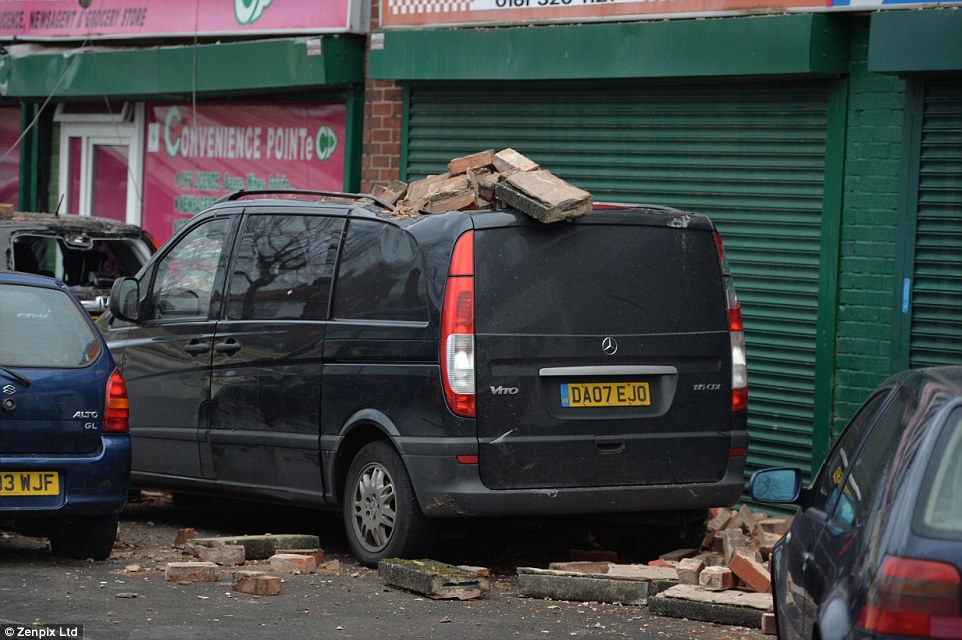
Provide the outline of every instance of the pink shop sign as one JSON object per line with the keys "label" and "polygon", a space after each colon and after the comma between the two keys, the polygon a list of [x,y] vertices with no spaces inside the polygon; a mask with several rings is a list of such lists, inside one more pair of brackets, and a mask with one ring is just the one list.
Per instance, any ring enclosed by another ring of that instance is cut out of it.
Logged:
{"label": "pink shop sign", "polygon": [[207,0],[97,0],[92,2],[73,0],[0,0],[0,39],[42,40],[64,38],[173,37],[238,34],[282,34],[340,32],[363,32],[368,26],[362,23],[361,6],[364,0]]}
{"label": "pink shop sign", "polygon": [[143,226],[161,243],[193,216],[223,196],[238,190],[291,190],[344,191],[346,109],[344,103],[312,104],[199,105],[194,109],[189,105],[149,105],[147,109],[144,169]]}

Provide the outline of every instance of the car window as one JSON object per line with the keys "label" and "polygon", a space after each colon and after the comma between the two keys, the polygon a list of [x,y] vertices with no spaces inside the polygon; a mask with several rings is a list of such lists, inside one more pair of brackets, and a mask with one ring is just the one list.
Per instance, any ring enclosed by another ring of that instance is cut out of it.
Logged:
{"label": "car window", "polygon": [[825,462],[816,481],[811,507],[827,513],[831,512],[840,492],[839,488],[854,457],[864,434],[871,425],[886,397],[886,392],[881,392],[874,395],[865,402],[843,431]]}
{"label": "car window", "polygon": [[248,217],[238,238],[230,281],[226,317],[233,320],[276,319],[326,319],[331,285],[339,238],[343,224],[342,219],[323,216],[281,215],[253,215]]}
{"label": "car window", "polygon": [[212,220],[200,225],[179,240],[167,253],[157,267],[153,288],[150,294],[150,319],[190,319],[207,318],[218,264],[223,250],[228,223],[225,218]]}
{"label": "car window", "polygon": [[367,220],[352,220],[349,225],[338,273],[334,309],[335,317],[349,319],[417,321],[427,320],[426,296],[421,254],[417,245],[408,234],[391,225]]}
{"label": "car window", "polygon": [[19,271],[54,277],[73,287],[84,286],[109,288],[117,277],[135,275],[150,256],[150,251],[146,243],[136,238],[88,239],[72,246],[59,237],[39,235],[19,235],[13,240],[14,256],[14,268]]}
{"label": "car window", "polygon": [[0,291],[0,365],[20,367],[55,367],[60,368],[83,367],[95,361],[100,352],[100,344],[82,312],[64,291],[26,285],[2,284]]}
{"label": "car window", "polygon": [[924,480],[914,519],[913,528],[922,535],[936,538],[962,540],[962,409],[956,409],[949,415],[938,441]]}
{"label": "car window", "polygon": [[900,389],[879,414],[850,467],[841,492],[830,516],[831,522],[852,526],[859,526],[865,523],[872,509],[876,496],[884,485],[893,461],[895,452],[906,424],[911,420],[916,404]]}

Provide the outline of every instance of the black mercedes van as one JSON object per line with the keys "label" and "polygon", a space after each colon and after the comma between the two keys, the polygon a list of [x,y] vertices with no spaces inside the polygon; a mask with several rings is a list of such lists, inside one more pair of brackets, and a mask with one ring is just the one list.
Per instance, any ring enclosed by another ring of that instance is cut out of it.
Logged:
{"label": "black mercedes van", "polygon": [[355,557],[371,567],[384,558],[427,554],[436,519],[577,514],[696,513],[740,499],[748,438],[746,425],[747,381],[741,314],[718,232],[703,215],[652,206],[601,206],[578,220],[545,225],[513,209],[399,216],[372,196],[302,192],[238,192],[191,219],[134,278],[119,279],[112,290],[110,319],[100,324],[129,387],[134,484],[179,492],[234,496],[341,510]]}

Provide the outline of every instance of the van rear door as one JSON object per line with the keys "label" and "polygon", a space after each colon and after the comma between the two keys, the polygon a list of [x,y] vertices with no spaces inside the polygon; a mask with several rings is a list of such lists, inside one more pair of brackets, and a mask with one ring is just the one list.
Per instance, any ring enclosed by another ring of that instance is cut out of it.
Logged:
{"label": "van rear door", "polygon": [[598,211],[576,222],[547,225],[518,220],[519,225],[475,230],[477,415],[480,474],[485,485],[494,490],[717,482],[725,475],[731,443],[731,348],[721,270],[711,223],[704,217],[685,218],[682,226],[677,216],[629,211]]}

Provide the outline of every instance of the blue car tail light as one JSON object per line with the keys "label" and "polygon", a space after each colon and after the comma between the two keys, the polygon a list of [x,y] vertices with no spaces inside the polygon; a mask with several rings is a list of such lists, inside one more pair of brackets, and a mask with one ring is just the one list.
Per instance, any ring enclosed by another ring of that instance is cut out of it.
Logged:
{"label": "blue car tail light", "polygon": [[946,563],[893,556],[887,556],[884,560],[881,569],[870,586],[867,599],[859,614],[857,626],[869,632],[879,634],[931,638],[947,638],[962,639],[962,578],[957,567]]}

